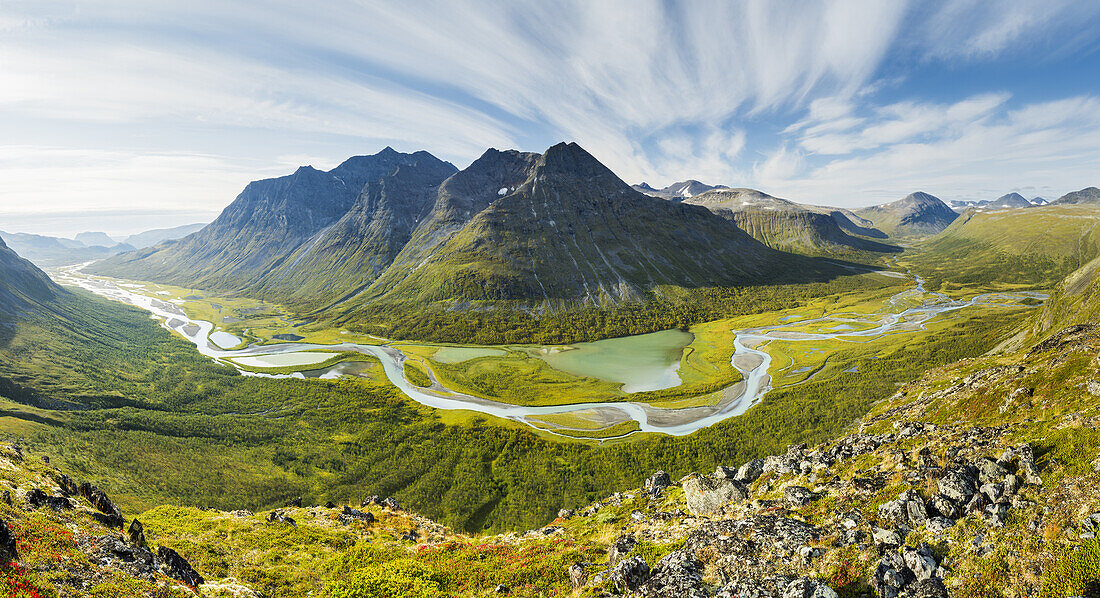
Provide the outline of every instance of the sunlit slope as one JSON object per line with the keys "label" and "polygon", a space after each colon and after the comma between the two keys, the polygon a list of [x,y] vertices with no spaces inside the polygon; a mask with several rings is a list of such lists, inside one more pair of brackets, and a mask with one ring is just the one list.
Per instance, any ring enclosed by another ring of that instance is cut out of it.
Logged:
{"label": "sunlit slope", "polygon": [[[433,243],[430,254],[417,246],[402,254],[393,268],[368,290],[342,308],[352,311],[360,304],[372,302],[504,301],[535,305],[603,305],[647,299],[663,287],[699,288],[811,279],[832,267],[772,250],[704,208],[665,201],[636,192],[576,144],[558,144],[528,166],[522,181],[500,179],[499,196],[467,220],[453,218],[451,226],[437,226],[435,216],[427,222],[437,227],[416,232],[413,243]],[[496,169],[513,176],[511,168]]]}
{"label": "sunlit slope", "polygon": [[1100,205],[1052,205],[1025,209],[984,212],[967,212],[940,234],[926,243],[921,253],[910,259],[934,282],[961,285],[1000,283],[1037,286],[1049,286],[1090,261],[1100,253]]}
{"label": "sunlit slope", "polygon": [[96,264],[89,271],[104,275],[141,280],[311,304],[315,299],[332,299],[370,282],[393,258],[434,199],[433,189],[456,169],[423,151],[405,155],[388,148],[374,155],[353,157],[328,172],[305,166],[288,176],[251,182],[211,225],[183,239],[124,254]]}
{"label": "sunlit slope", "polygon": [[895,202],[865,208],[855,211],[857,215],[873,222],[874,227],[893,237],[924,236],[938,233],[946,228],[959,216],[940,199],[927,193],[917,191]]}

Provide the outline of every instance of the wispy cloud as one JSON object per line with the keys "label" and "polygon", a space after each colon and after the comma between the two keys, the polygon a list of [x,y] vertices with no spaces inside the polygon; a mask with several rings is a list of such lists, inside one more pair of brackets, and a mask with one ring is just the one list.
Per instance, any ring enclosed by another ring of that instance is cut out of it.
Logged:
{"label": "wispy cloud", "polygon": [[[868,199],[870,189],[899,190],[912,179],[962,193],[976,193],[974,181],[922,160],[963,145],[988,160],[972,177],[990,177],[1005,169],[988,159],[1022,143],[1046,161],[1032,169],[1011,157],[1017,178],[1045,173],[1060,158],[1070,170],[1091,159],[1096,149],[1047,106],[1065,95],[1019,101],[1011,78],[960,95],[947,88],[912,93],[904,84],[916,69],[955,69],[1029,51],[1032,59],[1096,55],[1100,5],[1066,0],[975,1],[773,0],[670,2],[639,0],[532,2],[510,0],[278,3],[261,10],[245,0],[194,0],[185,4],[110,0],[91,5],[51,0],[0,4],[0,125],[36,166],[0,165],[16,183],[0,191],[0,212],[33,197],[40,205],[113,207],[140,204],[143,199],[225,205],[248,177],[306,160],[323,167],[388,144],[406,150],[424,148],[461,166],[490,146],[538,150],[561,139],[577,140],[627,180],[662,184],[685,176],[733,184],[758,184],[839,202]],[[207,173],[197,184],[179,185],[189,167]],[[1069,100],[1087,112],[1092,96],[1076,93]],[[889,166],[894,185],[872,169]],[[1058,133],[1076,140],[1057,146]]]}

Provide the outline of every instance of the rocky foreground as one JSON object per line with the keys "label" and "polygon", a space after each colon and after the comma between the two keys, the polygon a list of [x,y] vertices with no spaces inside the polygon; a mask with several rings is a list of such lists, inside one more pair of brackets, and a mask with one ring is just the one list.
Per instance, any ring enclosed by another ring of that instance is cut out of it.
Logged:
{"label": "rocky foreground", "polygon": [[302,506],[299,502],[265,513],[208,511],[164,506],[128,520],[102,491],[89,484],[79,484],[41,458],[9,446],[0,449],[0,555],[4,580],[13,596],[431,596],[617,596],[725,598],[868,596],[929,598],[943,596],[1070,596],[1095,594],[1100,587],[1100,546],[1093,530],[1100,522],[1100,381],[1100,329],[1078,325],[1018,354],[969,360],[934,371],[881,402],[844,437],[815,447],[792,446],[784,453],[678,479],[657,471],[640,488],[615,494],[585,508],[564,511],[543,529],[488,538],[471,538],[404,511],[393,500],[370,497],[358,505]]}

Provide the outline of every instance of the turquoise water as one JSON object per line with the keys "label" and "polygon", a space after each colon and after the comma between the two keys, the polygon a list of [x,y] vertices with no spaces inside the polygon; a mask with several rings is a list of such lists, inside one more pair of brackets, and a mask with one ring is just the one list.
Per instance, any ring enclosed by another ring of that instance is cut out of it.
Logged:
{"label": "turquoise water", "polygon": [[592,377],[612,382],[623,383],[624,392],[636,392],[663,389],[678,386],[681,382],[677,371],[683,350],[694,338],[692,334],[678,330],[669,330],[654,333],[576,344],[566,350],[543,353],[537,355],[553,367],[576,375]]}

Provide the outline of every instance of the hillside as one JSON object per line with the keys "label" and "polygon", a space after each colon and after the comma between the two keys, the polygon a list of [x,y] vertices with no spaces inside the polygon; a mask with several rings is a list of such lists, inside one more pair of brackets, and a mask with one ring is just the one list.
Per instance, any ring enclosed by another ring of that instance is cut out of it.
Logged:
{"label": "hillside", "polygon": [[[352,311],[363,302],[505,301],[555,308],[572,304],[596,306],[643,300],[662,287],[713,287],[792,279],[798,258],[771,250],[703,208],[659,200],[637,193],[576,144],[558,144],[533,161],[518,179],[493,181],[491,188],[505,191],[455,229],[435,224],[445,217],[432,214],[421,231],[436,241],[428,256],[424,247],[411,247],[373,286],[341,308]],[[500,164],[476,164],[476,170],[491,169],[511,176],[510,157]],[[446,203],[441,206],[447,214],[452,213]]]}
{"label": "hillside", "polygon": [[29,261],[22,258],[0,239],[0,317],[0,324],[10,326],[15,315],[23,310],[35,308],[50,301],[64,291],[50,280],[46,275]]}
{"label": "hillside", "polygon": [[1071,204],[1093,204],[1100,203],[1100,188],[1094,187],[1090,187],[1077,191],[1068,193],[1050,203],[1053,204],[1064,205]]}
{"label": "hillside", "polygon": [[[324,234],[332,229],[345,230],[335,226],[360,202],[366,211],[378,207],[368,198],[360,199],[364,194],[378,193],[364,187],[388,186],[380,180],[394,175],[403,167],[422,166],[436,169],[438,181],[455,169],[424,151],[406,155],[387,148],[375,155],[352,157],[327,173],[305,165],[289,176],[251,182],[216,220],[198,232],[178,241],[137,251],[95,264],[91,271],[106,275],[143,280],[154,280],[224,292],[235,292],[287,299],[299,288],[300,279],[286,279],[291,272],[304,276],[305,271],[294,271],[295,263],[320,268],[329,266],[328,257],[312,250],[331,251],[331,245],[321,245]],[[329,284],[354,287],[359,281],[324,273]],[[373,217],[389,218],[384,207],[355,222],[368,227]],[[375,247],[368,242],[362,249],[369,253],[355,253],[354,258],[361,264],[369,262],[374,256],[368,252]],[[334,288],[325,292],[335,297],[341,290]],[[382,242],[377,248],[384,253],[387,246]],[[414,219],[417,214],[403,215]]]}
{"label": "hillside", "polygon": [[943,230],[959,216],[938,197],[918,191],[894,202],[857,210],[856,214],[874,223],[875,227],[893,237],[920,236],[936,234]]}
{"label": "hillside", "polygon": [[13,446],[0,447],[0,481],[12,500],[0,504],[0,548],[12,562],[1,570],[9,585],[37,595],[108,596],[220,596],[405,598],[484,595],[668,598],[754,596],[878,596],[1018,598],[1033,595],[1054,598],[1088,595],[1100,575],[1100,543],[1096,540],[1100,445],[1098,408],[1100,328],[1077,325],[1019,353],[970,359],[938,368],[882,397],[873,410],[838,437],[814,446],[794,444],[763,458],[729,462],[681,477],[658,471],[593,503],[559,511],[556,519],[528,532],[486,536],[460,534],[405,509],[399,501],[361,493],[353,502],[316,504],[298,501],[261,511],[200,509],[160,506],[141,513],[119,508],[96,487],[79,483],[39,454]]}
{"label": "hillside", "polygon": [[1050,287],[1100,254],[1100,230],[1097,225],[1100,209],[1091,205],[1051,205],[1025,209],[988,212],[967,212],[938,235],[923,244],[920,252],[909,258],[936,286],[942,280],[954,285],[978,285],[992,283],[1020,284],[1036,287]]}
{"label": "hillside", "polygon": [[[723,189],[710,191],[685,200],[684,203],[703,206],[715,213],[732,221],[756,239],[773,248],[807,254],[828,254],[847,251],[864,251],[887,252],[898,251],[897,248],[851,235],[849,231],[870,236],[884,236],[878,230],[864,228],[863,224],[870,224],[852,214],[850,219],[842,210],[803,205],[775,197],[753,189]],[[861,224],[856,224],[853,219],[859,220]]]}

